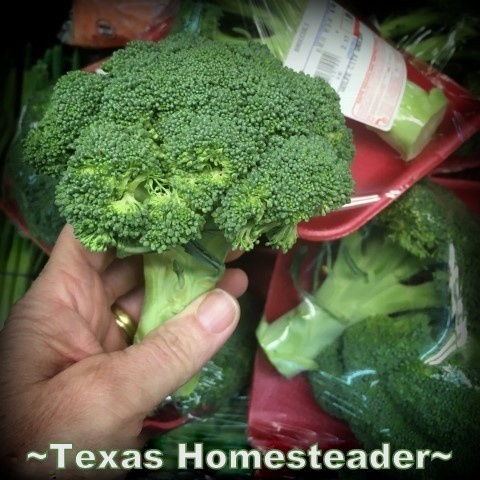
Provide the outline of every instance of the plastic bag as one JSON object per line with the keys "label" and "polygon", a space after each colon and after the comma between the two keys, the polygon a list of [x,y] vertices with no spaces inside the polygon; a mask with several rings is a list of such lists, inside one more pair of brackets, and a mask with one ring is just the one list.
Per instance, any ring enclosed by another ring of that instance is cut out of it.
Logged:
{"label": "plastic bag", "polygon": [[182,9],[182,21],[186,28],[223,41],[242,41],[253,39],[266,44],[274,55],[282,59],[286,65],[296,70],[324,78],[339,92],[343,114],[370,127],[401,154],[404,160],[412,160],[430,143],[443,119],[447,108],[448,99],[441,85],[436,82],[419,83],[412,77],[404,57],[363,23],[334,1],[318,1],[299,0],[292,2],[276,0],[241,2],[187,1]]}
{"label": "plastic bag", "polygon": [[45,51],[44,56],[31,66],[26,66],[22,76],[21,88],[19,92],[21,111],[17,120],[15,134],[9,145],[6,155],[2,181],[2,201],[0,206],[21,231],[35,242],[46,252],[50,251],[60,231],[65,224],[65,220],[60,215],[54,201],[57,180],[51,176],[38,173],[25,159],[23,153],[22,143],[31,125],[41,119],[49,101],[55,81],[66,71],[78,69],[80,65],[80,60],[77,51],[68,52],[60,45],[56,45]]}
{"label": "plastic bag", "polygon": [[[166,473],[178,473],[178,449],[180,443],[186,443],[189,450],[193,449],[193,443],[201,443],[204,451],[218,449],[227,454],[231,450],[250,449],[248,438],[247,414],[249,398],[248,393],[242,393],[232,397],[217,411],[210,415],[199,417],[192,417],[184,424],[172,430],[161,435],[157,435],[148,443],[148,447],[162,450],[164,463],[159,478]],[[252,472],[248,469],[233,469],[227,465],[219,470],[204,472],[216,475],[245,475]],[[195,471],[196,479],[202,472],[192,464],[188,470]],[[152,479],[157,477],[152,472]]]}
{"label": "plastic bag", "polygon": [[[480,226],[477,216],[443,187],[430,182],[420,182],[364,227],[338,241],[319,244],[304,242],[276,265],[266,308],[266,315],[257,332],[262,351],[255,371],[249,424],[255,433],[269,425],[277,427],[270,441],[286,448],[298,447],[299,437],[290,435],[299,424],[302,429],[302,442],[320,442],[324,448],[350,449],[352,432],[362,448],[370,451],[388,443],[392,450],[406,449],[412,452],[423,449],[442,453],[444,462],[429,456],[423,471],[411,465],[403,471],[384,471],[386,476],[435,479],[456,477],[474,478],[479,463],[475,446],[480,440],[480,319],[478,242]],[[286,399],[274,404],[270,400],[288,389],[297,405],[291,405]],[[344,424],[330,422],[328,415],[347,424],[351,431],[346,433]],[[254,441],[263,444],[265,438],[261,435]],[[263,392],[269,388],[268,406]],[[272,385],[279,385],[279,391],[272,391]]]}
{"label": "plastic bag", "polygon": [[[480,38],[480,13],[477,6],[463,0],[455,2],[444,2],[440,0],[428,0],[420,5],[410,2],[401,5],[397,5],[387,13],[372,13],[372,22],[381,36],[398,49],[410,56],[423,62],[426,69],[431,68],[434,75],[437,70],[453,79],[475,95],[480,97],[480,58],[479,54]],[[479,155],[480,133],[473,136],[454,154],[464,156]]]}
{"label": "plastic bag", "polygon": [[178,8],[179,2],[175,0],[144,0],[140,2],[133,0],[74,0],[72,6],[71,19],[65,23],[59,35],[62,42],[74,46],[97,48],[110,48],[124,46],[128,41],[139,38],[147,40],[158,41],[168,35]]}
{"label": "plastic bag", "polygon": [[480,39],[480,13],[477,6],[462,0],[455,2],[444,2],[440,0],[428,0],[420,5],[407,2],[401,5],[397,5],[387,14],[373,14],[372,22],[381,36],[397,48],[422,61],[433,68],[442,71],[463,85],[476,94],[480,94],[480,84],[478,78],[480,63],[478,56],[478,43]]}

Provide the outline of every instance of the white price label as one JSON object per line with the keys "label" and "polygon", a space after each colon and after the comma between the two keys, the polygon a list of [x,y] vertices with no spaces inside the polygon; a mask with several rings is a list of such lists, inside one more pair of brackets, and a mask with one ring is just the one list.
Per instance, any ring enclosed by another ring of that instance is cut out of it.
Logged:
{"label": "white price label", "polygon": [[312,76],[321,76],[339,93],[342,113],[348,117],[377,128],[388,131],[391,127],[403,95],[406,82],[406,67],[402,55],[342,7],[332,0],[309,0],[284,64],[296,71],[301,71]]}

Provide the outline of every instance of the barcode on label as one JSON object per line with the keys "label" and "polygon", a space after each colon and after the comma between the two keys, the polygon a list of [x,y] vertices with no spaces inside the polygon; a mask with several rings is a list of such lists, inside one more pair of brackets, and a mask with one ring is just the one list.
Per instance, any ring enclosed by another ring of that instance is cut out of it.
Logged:
{"label": "barcode on label", "polygon": [[325,80],[330,83],[333,78],[334,78],[341,63],[341,57],[330,52],[323,51],[320,58],[315,72],[315,76],[320,76]]}

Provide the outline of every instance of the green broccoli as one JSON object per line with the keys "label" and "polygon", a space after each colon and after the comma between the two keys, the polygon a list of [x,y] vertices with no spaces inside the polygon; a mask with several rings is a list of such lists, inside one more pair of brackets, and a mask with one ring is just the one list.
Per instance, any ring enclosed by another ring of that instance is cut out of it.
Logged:
{"label": "green broccoli", "polygon": [[[327,346],[336,340],[348,326],[375,315],[389,315],[442,306],[447,287],[445,267],[431,271],[431,259],[424,253],[436,248],[442,252],[435,252],[439,257],[446,252],[434,243],[445,231],[440,218],[432,220],[429,210],[421,201],[432,201],[431,194],[422,195],[423,187],[414,188],[415,194],[405,196],[406,205],[410,204],[410,197],[418,198],[414,207],[422,209],[422,214],[409,214],[409,209],[399,213],[396,205],[391,207],[362,228],[336,242],[326,242],[321,248],[318,259],[326,258],[326,265],[320,264],[321,268],[314,275],[312,292],[304,292],[305,298],[299,305],[271,323],[262,321],[256,334],[262,347],[274,365],[284,376],[291,377],[305,370],[316,369],[315,357]],[[297,250],[297,258],[293,265],[301,264],[307,250],[305,246]],[[395,236],[386,234],[385,224],[393,224],[391,231],[398,231]]]}
{"label": "green broccoli", "polygon": [[[424,180],[414,186],[363,228],[339,241],[337,253],[328,258],[334,247],[329,241],[322,248],[327,258],[326,277],[300,305],[271,324],[263,322],[257,333],[264,349],[274,365],[286,376],[306,370],[315,398],[325,410],[347,421],[358,439],[367,450],[379,447],[383,441],[390,443],[392,448],[427,449],[454,453],[450,462],[430,462],[424,472],[415,470],[415,478],[442,479],[459,475],[463,478],[473,478],[478,462],[474,446],[480,441],[480,428],[476,418],[480,409],[480,341],[478,315],[480,304],[477,289],[480,270],[477,241],[480,235],[480,225],[477,218],[447,190]],[[298,351],[303,352],[299,359],[294,354]]]}
{"label": "green broccoli", "polygon": [[391,129],[387,131],[369,127],[373,131],[388,144],[401,154],[402,158],[406,161],[412,160],[423,150],[434,137],[437,129],[444,118],[448,104],[448,100],[442,88],[436,87],[426,90],[413,82],[407,79],[402,98]]}
{"label": "green broccoli", "polygon": [[[386,315],[369,318],[346,329],[341,338],[317,357],[318,369],[308,374],[315,397],[325,410],[338,417],[346,420],[363,447],[369,450],[377,448],[384,442],[390,443],[393,450],[404,448],[411,450],[426,449],[447,453],[452,452],[452,459],[447,462],[427,461],[425,471],[403,471],[398,475],[412,475],[430,480],[448,478],[458,475],[466,479],[473,479],[478,462],[474,446],[480,439],[480,427],[476,419],[480,406],[480,372],[478,368],[479,344],[476,338],[470,338],[467,346],[459,346],[457,351],[436,363],[435,356],[447,344],[447,340],[439,343],[439,334],[433,320],[435,313],[410,313],[396,317]],[[448,338],[452,340],[453,328],[447,328]],[[342,367],[332,371],[332,361]]]}
{"label": "green broccoli", "polygon": [[16,132],[7,152],[5,166],[4,196],[9,200],[13,200],[22,220],[27,228],[29,235],[47,249],[52,246],[65,223],[64,218],[60,216],[58,209],[54,202],[55,190],[58,180],[50,175],[38,173],[35,168],[25,160],[22,145],[31,126],[36,124],[44,115],[52,95],[53,85],[62,73],[70,70],[79,68],[80,62],[77,49],[73,53],[69,53],[60,45],[56,45],[44,52],[44,56],[32,66],[27,64],[23,72],[20,98],[21,112],[17,122]]}
{"label": "green broccoli", "polygon": [[315,215],[324,214],[348,202],[354,188],[350,167],[354,152],[353,139],[341,113],[337,94],[325,81],[291,71],[271,55],[266,47],[255,43],[232,45],[185,33],[177,33],[160,42],[135,41],[113,54],[96,74],[79,71],[67,73],[57,83],[44,116],[30,131],[24,143],[24,155],[38,171],[58,178],[56,204],[68,223],[72,224],[77,237],[89,250],[99,252],[114,247],[119,256],[140,254],[144,257],[146,294],[135,342],[139,342],[150,331],[187,306],[192,300],[213,287],[223,273],[226,254],[231,249],[250,250],[260,242],[286,250],[296,242],[296,224]]}
{"label": "green broccoli", "polygon": [[[205,451],[219,449],[225,452],[251,448],[248,435],[248,414],[249,396],[243,393],[233,397],[213,414],[201,417],[192,417],[184,424],[152,439],[149,443],[149,447],[162,450],[164,462],[161,470],[178,474],[178,443],[188,443],[189,447],[194,443],[201,442]],[[227,466],[215,472],[215,478],[220,474],[228,475],[229,480],[231,476],[237,474],[241,478],[247,478],[246,473],[252,474],[252,469],[231,468]],[[199,478],[200,473],[197,468],[195,479]],[[193,465],[190,470],[194,470]],[[209,471],[211,475],[214,471]]]}

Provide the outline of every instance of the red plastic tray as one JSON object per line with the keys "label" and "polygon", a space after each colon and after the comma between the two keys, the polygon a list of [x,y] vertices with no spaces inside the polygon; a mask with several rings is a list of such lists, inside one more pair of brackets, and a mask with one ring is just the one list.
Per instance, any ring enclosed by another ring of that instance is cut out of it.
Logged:
{"label": "red plastic tray", "polygon": [[[350,204],[324,216],[315,217],[309,221],[301,223],[298,228],[299,237],[307,240],[320,241],[340,238],[356,230],[387,206],[416,182],[440,166],[456,150],[476,132],[480,129],[480,100],[446,76],[423,65],[410,60],[408,64],[408,78],[428,90],[433,86],[442,87],[450,103],[443,121],[439,127],[433,140],[416,158],[409,162],[403,161],[397,153],[374,133],[361,124],[348,120],[348,125],[353,129],[356,153],[352,166],[352,173],[356,184],[355,193]],[[462,162],[456,162],[459,169]]]}

